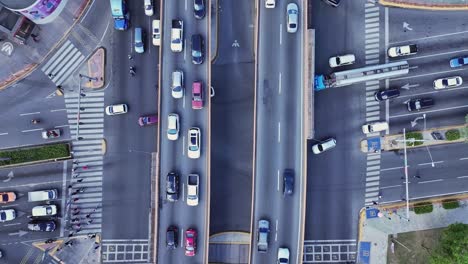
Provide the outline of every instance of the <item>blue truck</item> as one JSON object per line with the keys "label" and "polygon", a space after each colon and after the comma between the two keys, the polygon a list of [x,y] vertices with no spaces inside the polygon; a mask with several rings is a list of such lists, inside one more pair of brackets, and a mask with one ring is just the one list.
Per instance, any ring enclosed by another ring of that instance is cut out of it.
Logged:
{"label": "blue truck", "polygon": [[111,10],[112,16],[114,19],[114,28],[118,30],[124,30],[128,29],[129,25],[130,17],[125,0],[110,0]]}

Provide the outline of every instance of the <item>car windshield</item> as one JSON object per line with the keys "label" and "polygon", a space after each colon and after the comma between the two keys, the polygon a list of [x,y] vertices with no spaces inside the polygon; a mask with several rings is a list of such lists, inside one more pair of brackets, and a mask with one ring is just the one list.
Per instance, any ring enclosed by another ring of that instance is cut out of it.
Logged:
{"label": "car windshield", "polygon": [[175,86],[174,88],[173,86],[173,91],[174,91],[178,92],[182,90],[181,86]]}
{"label": "car windshield", "polygon": [[0,214],[0,218],[1,220],[5,220],[6,219],[6,215],[5,212],[1,212]]}
{"label": "car windshield", "polygon": [[298,13],[297,10],[294,10],[292,9],[287,12],[290,14],[297,14]]}
{"label": "car windshield", "polygon": [[202,55],[200,51],[193,50],[192,52],[192,56],[195,57],[201,57]]}
{"label": "car windshield", "polygon": [[190,141],[191,145],[196,145],[197,141],[197,140],[196,136],[191,136]]}
{"label": "car windshield", "polygon": [[2,201],[8,201],[8,195],[6,194],[2,194]]}
{"label": "car windshield", "polygon": [[177,44],[181,43],[181,39],[174,39],[173,38],[172,43]]}
{"label": "car windshield", "polygon": [[194,9],[197,11],[199,11],[203,10],[203,6],[200,4],[195,3],[194,5]]}
{"label": "car windshield", "polygon": [[176,134],[177,132],[177,130],[175,129],[169,129],[168,132],[170,134]]}
{"label": "car windshield", "polygon": [[147,7],[146,5],[146,10],[151,10],[152,8],[151,4],[150,6],[149,4]]}
{"label": "car windshield", "polygon": [[464,62],[464,58],[459,58],[458,61],[459,64],[463,64]]}
{"label": "car windshield", "polygon": [[143,47],[143,43],[141,42],[136,42],[135,45],[137,47]]}
{"label": "car windshield", "polygon": [[46,210],[46,214],[49,214],[47,215],[52,214],[52,208],[51,207],[47,207]]}
{"label": "car windshield", "polygon": [[290,28],[296,28],[296,24],[295,23],[291,23],[290,26]]}
{"label": "car windshield", "polygon": [[318,148],[320,152],[323,151],[323,147],[321,143],[320,145],[319,143]]}

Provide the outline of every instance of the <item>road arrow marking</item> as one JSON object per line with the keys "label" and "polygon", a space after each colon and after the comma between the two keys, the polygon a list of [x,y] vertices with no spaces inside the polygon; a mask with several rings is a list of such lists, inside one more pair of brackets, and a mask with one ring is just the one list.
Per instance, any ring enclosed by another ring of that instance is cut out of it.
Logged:
{"label": "road arrow marking", "polygon": [[414,88],[419,86],[419,84],[410,84],[408,83],[404,85],[400,88],[408,90],[411,88]]}
{"label": "road arrow marking", "polygon": [[407,104],[411,99],[409,99],[405,101],[404,100],[403,104]]}
{"label": "road arrow marking", "polygon": [[234,47],[239,48],[240,46],[240,45],[237,40],[235,40],[232,45],[232,47]]}
{"label": "road arrow marking", "polygon": [[411,122],[411,127],[415,127],[417,125],[417,121],[426,118],[424,117],[417,117],[412,121]]}
{"label": "road arrow marking", "polygon": [[403,28],[404,30],[408,30],[412,31],[413,30],[410,26],[409,28],[409,23],[405,22],[403,22]]}
{"label": "road arrow marking", "polygon": [[23,236],[28,233],[28,232],[20,230],[18,232],[10,233],[9,232],[9,236],[11,236],[18,235],[19,237]]}
{"label": "road arrow marking", "polygon": [[10,171],[7,176],[7,179],[3,180],[3,182],[9,182],[14,176],[14,175],[13,171]]}

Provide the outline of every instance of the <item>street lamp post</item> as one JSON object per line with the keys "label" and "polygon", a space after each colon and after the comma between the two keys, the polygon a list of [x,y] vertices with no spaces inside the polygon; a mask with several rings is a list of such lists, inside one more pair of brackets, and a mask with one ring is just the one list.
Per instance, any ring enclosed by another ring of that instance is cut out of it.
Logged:
{"label": "street lamp post", "polygon": [[77,119],[76,136],[76,140],[80,140],[79,133],[80,118],[81,108],[80,106],[81,102],[81,98],[83,95],[83,97],[87,95],[82,92],[81,84],[82,78],[88,78],[88,82],[91,82],[92,80],[96,81],[99,80],[95,77],[90,77],[85,75],[79,74],[79,87],[78,91],[79,95],[78,100],[78,105],[77,110],[78,108]]}
{"label": "street lamp post", "polygon": [[[431,166],[434,167],[435,167],[435,163],[434,162],[430,151],[427,145],[426,144],[426,148],[428,152],[429,156],[431,160]],[[424,132],[426,129],[426,114],[423,114],[424,124]]]}
{"label": "street lamp post", "polygon": [[403,134],[404,152],[404,165],[405,179],[406,197],[406,213],[408,221],[409,221],[409,195],[408,176],[408,165],[407,156],[406,137],[406,130],[407,129],[403,128]]}

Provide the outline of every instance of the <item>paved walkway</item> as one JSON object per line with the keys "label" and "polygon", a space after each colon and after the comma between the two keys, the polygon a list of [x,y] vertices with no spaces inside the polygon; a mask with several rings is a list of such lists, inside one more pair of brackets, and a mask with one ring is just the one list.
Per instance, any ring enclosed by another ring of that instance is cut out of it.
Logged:
{"label": "paved walkway", "polygon": [[52,243],[48,244],[41,242],[37,243],[33,243],[34,246],[45,252],[48,258],[53,258],[55,262],[71,264],[75,264],[82,263],[80,264],[95,263],[101,263],[100,250],[100,235],[92,236],[83,235],[78,237],[64,238],[60,239]]}
{"label": "paved walkway", "polygon": [[363,261],[362,263],[383,264],[387,263],[387,255],[389,246],[387,242],[389,234],[394,234],[422,230],[445,227],[455,222],[459,222],[468,224],[468,200],[460,200],[460,208],[449,210],[443,209],[441,203],[433,203],[434,209],[432,213],[417,215],[411,210],[409,216],[410,222],[406,217],[406,208],[402,202],[399,208],[393,208],[381,209],[383,216],[379,218],[374,218],[366,219],[365,210],[362,211],[360,215],[359,228],[360,244],[362,248],[362,242],[370,242],[370,262]]}
{"label": "paved walkway", "polygon": [[26,41],[25,45],[19,45],[8,40],[6,41],[13,43],[14,49],[12,55],[9,57],[0,52],[0,57],[3,64],[10,67],[0,67],[0,90],[7,87],[26,76],[45,60],[52,51],[62,43],[68,35],[75,24],[79,22],[79,18],[85,13],[91,0],[75,0],[68,1],[64,9],[60,14],[53,22],[43,25],[38,26],[34,29],[33,34],[38,35],[35,42],[31,37]]}
{"label": "paved walkway", "polygon": [[[428,10],[468,10],[468,0],[378,0],[381,5],[398,7],[403,8],[425,9]],[[370,1],[372,0],[367,0]]]}

